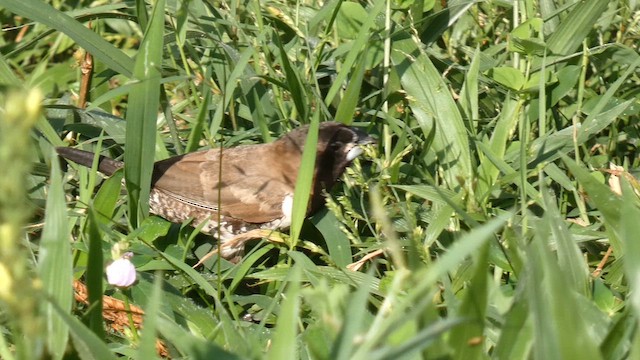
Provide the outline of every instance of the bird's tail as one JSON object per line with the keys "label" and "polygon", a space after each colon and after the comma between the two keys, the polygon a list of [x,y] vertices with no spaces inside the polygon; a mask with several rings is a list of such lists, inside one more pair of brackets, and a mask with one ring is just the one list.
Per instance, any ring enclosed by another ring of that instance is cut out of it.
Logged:
{"label": "bird's tail", "polygon": [[[90,167],[92,166],[94,158],[94,153],[73,148],[67,147],[56,147],[56,151],[60,156],[83,166]],[[111,175],[124,166],[124,163],[104,156],[100,156],[98,162],[98,170],[102,173],[109,176]]]}

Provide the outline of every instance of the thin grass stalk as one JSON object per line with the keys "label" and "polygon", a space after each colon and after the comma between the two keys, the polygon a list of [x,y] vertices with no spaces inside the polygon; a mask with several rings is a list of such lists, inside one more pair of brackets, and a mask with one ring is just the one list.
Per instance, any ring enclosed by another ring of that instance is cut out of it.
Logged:
{"label": "thin grass stalk", "polygon": [[[389,75],[391,62],[391,0],[387,0],[385,10],[385,30],[383,66],[383,79],[382,88],[388,90]],[[391,130],[386,122],[383,124],[382,137],[383,150],[385,155],[385,159],[391,159],[392,142]],[[389,114],[388,100],[386,96],[382,104],[382,110],[385,114]]]}
{"label": "thin grass stalk", "polygon": [[[538,107],[539,105],[538,114],[538,138],[544,138],[547,132],[546,125],[547,111],[546,107],[547,99],[546,94],[545,77],[547,53],[545,49],[542,60],[542,65],[540,71],[541,75],[538,87]],[[542,187],[544,183],[545,175],[543,170],[543,166],[538,166],[538,179],[539,187]]]}

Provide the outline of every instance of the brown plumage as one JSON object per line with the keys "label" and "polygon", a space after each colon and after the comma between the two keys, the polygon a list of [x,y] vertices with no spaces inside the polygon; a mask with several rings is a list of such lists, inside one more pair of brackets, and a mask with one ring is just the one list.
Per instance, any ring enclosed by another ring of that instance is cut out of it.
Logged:
{"label": "brown plumage", "polygon": [[[194,226],[204,222],[202,230],[225,242],[237,235],[255,229],[284,229],[290,226],[292,200],[303,149],[309,126],[303,126],[268,144],[238,146],[222,150],[222,163],[220,167],[220,149],[204,150],[173,157],[155,163],[152,178],[152,188],[150,194],[150,211],[172,222],[181,223],[192,218]],[[322,196],[323,190],[329,190],[355,157],[361,153],[360,145],[371,143],[373,139],[361,131],[336,122],[320,123],[314,179],[307,217],[317,211],[324,203]],[[85,166],[92,166],[93,153],[71,148],[57,148],[58,153],[65,158]],[[123,166],[123,162],[101,156],[98,170],[109,176]],[[222,255],[227,258],[235,256],[243,250],[240,246],[223,249]],[[222,221],[218,225],[218,210]]]}

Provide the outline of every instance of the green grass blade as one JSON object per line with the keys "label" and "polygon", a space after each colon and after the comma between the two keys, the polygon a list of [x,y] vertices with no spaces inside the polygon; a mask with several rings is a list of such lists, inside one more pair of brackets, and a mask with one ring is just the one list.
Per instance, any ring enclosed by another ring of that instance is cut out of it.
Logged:
{"label": "green grass blade", "polygon": [[[523,183],[521,171],[517,171],[507,163],[498,155],[493,153],[490,146],[482,142],[476,142],[476,146],[482,153],[486,157],[483,164],[490,164],[495,167],[495,169],[489,168],[489,171],[497,178],[491,182],[497,181],[498,170],[504,174],[502,178],[500,179],[502,183],[512,183],[520,186],[524,186],[525,191],[529,198],[535,201],[535,200],[540,198],[538,191],[527,181]],[[493,144],[496,147],[503,150],[502,146]],[[487,196],[490,194],[479,194],[482,195]],[[489,192],[491,189],[487,189]]]}
{"label": "green grass blade", "polygon": [[197,116],[195,125],[192,128],[189,137],[185,152],[192,152],[197,150],[202,136],[202,131],[204,127],[205,121],[209,113],[209,105],[211,101],[212,97],[211,90],[207,87],[203,86],[204,98],[200,105],[200,109]]}
{"label": "green grass blade", "polygon": [[356,289],[354,294],[349,299],[346,309],[344,321],[331,350],[331,359],[340,360],[346,360],[351,359],[355,350],[354,343],[357,337],[363,330],[368,322],[370,322],[370,316],[367,312],[368,299],[370,294],[367,290],[370,285],[366,283]]}
{"label": "green grass blade", "polygon": [[122,186],[123,171],[119,170],[106,180],[102,184],[94,198],[92,207],[97,221],[101,224],[106,225],[112,222],[112,217],[115,210],[121,192]]}
{"label": "green grass blade", "polygon": [[79,320],[72,316],[66,311],[60,308],[55,301],[50,300],[50,305],[57,316],[68,326],[73,342],[75,348],[80,358],[84,360],[90,360],[94,359],[99,360],[113,360],[117,359],[112,353],[111,349],[97,336],[91,331]]}
{"label": "green grass blade", "polygon": [[103,290],[104,262],[102,244],[102,236],[98,226],[99,222],[92,208],[88,214],[87,228],[85,232],[88,243],[89,251],[85,279],[88,293],[89,307],[89,311],[87,315],[89,322],[89,326],[99,339],[105,340],[105,334],[103,316]]}
{"label": "green grass blade", "polygon": [[588,267],[581,252],[562,219],[561,214],[555,202],[556,198],[548,191],[543,191],[543,202],[545,206],[545,224],[549,226],[548,230],[557,247],[557,254],[561,270],[569,279],[568,283],[573,291],[586,296],[590,293],[590,283]]}
{"label": "green grass blade", "polygon": [[183,272],[186,276],[199,286],[205,293],[214,298],[218,302],[217,298],[218,292],[200,273],[188,265],[176,258],[166,253],[161,254],[171,265],[176,267],[179,271]]}
{"label": "green grass blade", "polygon": [[405,358],[412,354],[426,349],[435,342],[439,340],[442,336],[450,330],[464,325],[462,320],[453,318],[455,319],[448,319],[436,322],[423,329],[405,343],[395,348],[385,348],[372,352],[370,359],[373,360],[392,360],[401,358]]}
{"label": "green grass blade", "polygon": [[[491,137],[488,141],[483,143],[493,156],[497,159],[503,158],[510,140],[510,134],[515,128],[522,103],[509,97],[505,101],[503,105],[495,128],[491,135]],[[488,198],[501,170],[484,152],[479,151],[480,165],[478,171],[479,175],[478,177],[479,183],[477,192],[484,200]]]}
{"label": "green grass blade", "polygon": [[479,250],[477,254],[474,258],[474,264],[473,277],[467,281],[468,283],[459,311],[454,316],[469,321],[461,326],[456,327],[451,331],[449,343],[456,353],[455,357],[461,359],[483,359],[484,348],[478,344],[470,345],[478,339],[484,339],[485,324],[484,321],[487,310],[487,306],[490,301],[488,291],[488,274],[486,270],[489,257],[489,243],[485,243]]}
{"label": "green grass blade", "polygon": [[325,213],[321,212],[319,216],[314,216],[311,220],[319,231],[321,232],[326,243],[329,256],[338,268],[342,268],[353,262],[350,243],[346,235],[335,225],[339,221],[332,212],[326,211]]}
{"label": "green grass blade", "polygon": [[308,117],[308,110],[307,106],[308,102],[304,86],[303,86],[300,75],[292,65],[281,41],[279,37],[275,36],[275,42],[278,47],[281,61],[285,76],[285,80],[290,94],[292,98],[300,119],[305,122]]}
{"label": "green grass blade", "polygon": [[[361,56],[362,52],[366,47],[371,35],[371,29],[374,25],[378,15],[383,9],[385,4],[385,0],[377,0],[368,12],[368,17],[364,21],[355,40],[342,64],[342,68],[347,69],[351,69],[359,56]],[[348,71],[340,71],[337,75],[325,98],[325,104],[329,106],[343,85],[348,75]]]}
{"label": "green grass blade", "polygon": [[162,60],[164,18],[164,0],[159,0],[155,5],[150,23],[147,29],[138,54],[134,69],[134,76],[139,82],[133,87],[129,97],[129,108],[127,115],[125,145],[125,177],[128,194],[130,223],[136,227],[148,215],[149,207],[148,201],[154,160],[156,135],[156,122],[158,115],[160,95],[160,68]]}
{"label": "green grass blade", "polygon": [[310,124],[309,131],[304,146],[301,163],[296,182],[292,211],[292,220],[290,228],[291,241],[292,247],[297,243],[302,225],[306,215],[312,188],[316,158],[319,123],[319,112],[315,112]]}
{"label": "green grass blade", "polygon": [[[620,211],[623,207],[624,202],[620,196],[612,192],[608,187],[601,183],[585,169],[572,160],[563,155],[563,160],[571,172],[582,186],[597,209],[602,215],[609,230],[617,233],[620,229],[621,215]],[[609,240],[617,253],[623,253],[621,245],[613,235]]]}
{"label": "green grass blade", "polygon": [[350,80],[349,81],[347,87],[336,112],[335,120],[347,124],[352,124],[354,113],[360,97],[360,93],[364,77],[365,67],[367,56],[367,51],[365,50],[362,55],[360,61],[354,70]]}
{"label": "green grass blade", "polygon": [[478,81],[480,65],[480,53],[479,49],[476,49],[471,62],[466,73],[464,85],[463,84],[460,96],[460,104],[465,113],[466,120],[468,123],[468,127],[473,135],[478,132],[475,123],[475,121],[479,120],[478,89]]}
{"label": "green grass blade", "polygon": [[625,255],[624,262],[625,273],[628,278],[629,286],[631,287],[630,298],[630,304],[635,314],[637,325],[640,325],[640,243],[638,240],[638,234],[640,234],[640,211],[638,208],[638,201],[634,190],[630,187],[628,182],[624,180],[623,190],[623,194],[626,199],[633,199],[636,201],[623,201],[621,211],[621,241],[622,241]]}
{"label": "green grass blade", "polygon": [[[540,231],[529,245],[527,252],[528,256],[526,286],[534,326],[535,340],[533,347],[535,359],[570,358],[592,359],[596,360],[602,358],[597,348],[599,341],[593,338],[588,331],[589,324],[587,320],[591,315],[583,313],[583,309],[578,305],[581,301],[581,295],[570,289],[569,278],[559,267],[556,258],[549,249],[545,233]],[[565,296],[556,296],[563,293]]]}
{"label": "green grass blade", "polygon": [[425,270],[424,276],[422,277],[423,281],[418,288],[431,286],[439,279],[443,276],[452,271],[469,256],[474,253],[490,239],[494,237],[495,233],[503,226],[507,218],[507,214],[499,216],[463,235],[450,247],[446,253],[441,256],[433,266]]}
{"label": "green grass blade", "polygon": [[156,352],[155,346],[158,320],[157,318],[160,316],[160,308],[161,302],[163,277],[161,273],[156,273],[154,279],[152,292],[145,307],[144,323],[143,321],[144,330],[141,337],[137,355],[137,359],[154,359],[158,358]]}
{"label": "green grass blade", "polygon": [[525,360],[530,359],[530,352],[534,342],[532,322],[529,314],[528,295],[522,292],[514,297],[514,303],[504,317],[504,322],[500,336],[493,352],[494,358],[499,359]]}
{"label": "green grass blade", "polygon": [[227,55],[231,60],[229,66],[233,67],[227,79],[226,73],[231,69],[225,68],[217,75],[225,80],[225,84],[223,96],[220,97],[210,125],[210,134],[216,134],[220,128],[224,115],[232,101],[235,99],[234,92],[237,86],[237,82],[241,79],[247,70],[249,62],[254,54],[255,50],[250,47],[244,49],[238,56],[235,50],[224,47]]}
{"label": "green grass blade", "polygon": [[189,358],[197,360],[217,359],[234,360],[240,360],[242,357],[232,354],[216,344],[191,333],[175,323],[163,317],[158,317],[158,330],[163,337],[171,342],[178,350]]}
{"label": "green grass blade", "polygon": [[286,293],[284,295],[284,300],[280,309],[272,346],[268,353],[266,358],[270,360],[291,359],[299,358],[298,349],[298,329],[298,319],[300,308],[300,267],[294,266],[291,270]]}
{"label": "green grass blade", "polygon": [[578,2],[577,1],[575,6],[570,12],[561,22],[549,38],[547,44],[550,50],[555,54],[566,55],[576,50],[580,45],[584,39],[591,31],[596,22],[602,15],[609,4],[608,2],[599,0],[587,0]]}
{"label": "green grass blade", "polygon": [[613,98],[623,84],[628,81],[628,77],[635,73],[638,66],[640,66],[640,57],[636,57],[635,59],[617,79],[610,85],[605,93],[599,100],[591,113],[584,121],[581,128],[577,132],[578,142],[582,143],[595,134],[603,130],[625,110],[634,102],[633,98],[618,105],[605,110],[606,106],[611,104]]}
{"label": "green grass blade", "polygon": [[19,79],[12,71],[3,54],[0,54],[0,84],[5,85],[11,85],[19,83]]}
{"label": "green grass blade", "polygon": [[96,58],[115,71],[129,77],[133,75],[131,69],[135,68],[133,60],[120,50],[91,30],[68,15],[55,9],[48,3],[37,0],[26,0],[22,1],[0,0],[0,6],[12,12],[43,24],[51,28],[58,30],[71,38]]}
{"label": "green grass blade", "polygon": [[443,175],[448,187],[452,189],[458,188],[461,179],[473,179],[473,172],[471,166],[471,157],[467,132],[461,115],[457,106],[440,74],[427,55],[413,37],[406,33],[401,33],[394,39],[391,57],[403,87],[410,99],[410,106],[427,137],[431,131],[435,133],[431,150],[438,154],[441,165],[445,171]]}
{"label": "green grass blade", "polygon": [[[38,264],[38,272],[42,281],[44,292],[51,297],[51,302],[44,303],[43,313],[45,317],[47,332],[47,346],[54,359],[62,359],[67,345],[69,331],[68,324],[55,315],[55,311],[53,307],[54,302],[58,305],[60,310],[68,314],[71,310],[73,298],[72,285],[73,278],[70,239],[66,204],[62,184],[61,172],[58,166],[51,166],[51,183],[46,205],[45,216],[45,224],[40,245]],[[52,163],[57,159],[57,155],[53,154]]]}

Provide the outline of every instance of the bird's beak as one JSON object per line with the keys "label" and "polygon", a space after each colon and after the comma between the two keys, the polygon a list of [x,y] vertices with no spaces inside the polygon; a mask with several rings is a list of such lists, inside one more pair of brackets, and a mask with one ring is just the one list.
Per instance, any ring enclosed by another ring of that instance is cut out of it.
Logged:
{"label": "bird's beak", "polygon": [[348,161],[352,161],[361,154],[363,153],[362,145],[366,145],[373,144],[377,143],[377,140],[358,128],[351,127],[350,129],[357,135],[357,139],[356,143],[348,152],[346,157]]}
{"label": "bird's beak", "polygon": [[358,128],[353,127],[349,128],[358,136],[357,145],[361,145],[376,144],[377,140],[365,132]]}

